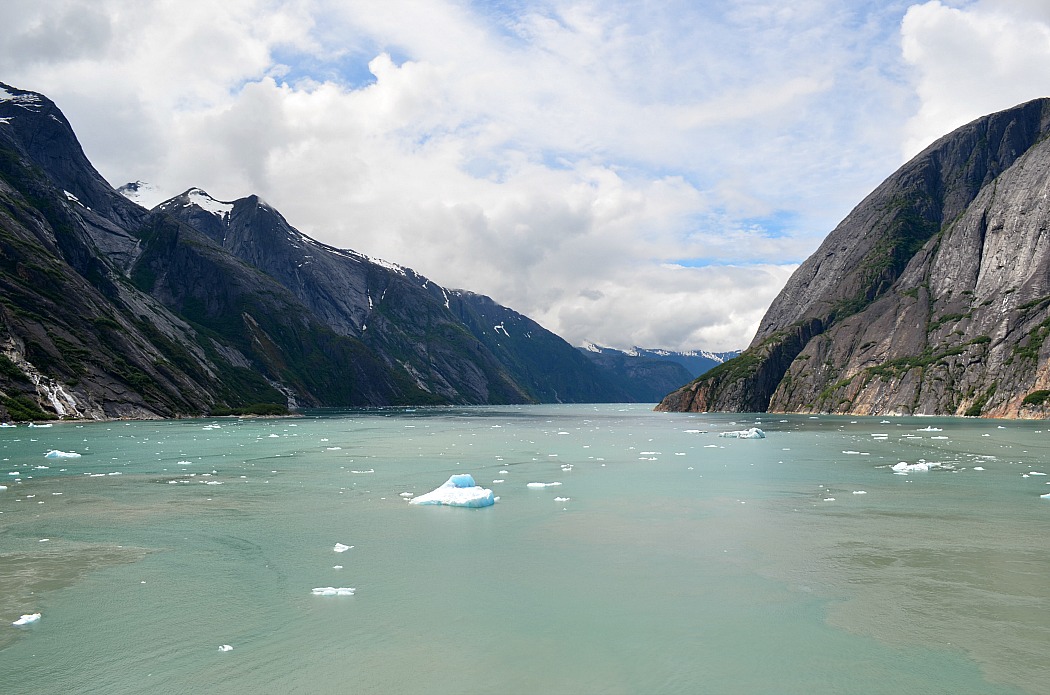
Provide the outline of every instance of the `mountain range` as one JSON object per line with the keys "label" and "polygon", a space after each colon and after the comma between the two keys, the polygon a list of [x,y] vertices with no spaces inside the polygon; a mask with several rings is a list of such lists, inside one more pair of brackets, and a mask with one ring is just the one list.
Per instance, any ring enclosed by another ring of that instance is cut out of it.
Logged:
{"label": "mountain range", "polygon": [[619,383],[629,390],[633,398],[640,402],[658,402],[670,391],[739,354],[740,351],[722,352],[693,351],[683,352],[655,349],[634,348],[626,351],[588,343],[578,349],[594,363],[606,371],[613,373]]}
{"label": "mountain range", "polygon": [[1050,415],[1050,221],[1050,99],[1040,99],[977,119],[936,141],[884,181],[851,212],[797,270],[766,313],[750,346],[741,354],[664,397],[659,410],[832,413],[863,415],[917,414],[1036,418]]}
{"label": "mountain range", "polygon": [[[321,243],[293,228],[278,211],[255,195],[223,202],[194,187],[148,211],[132,200],[143,184],[130,184],[117,191],[92,167],[61,110],[44,95],[0,84],[0,420],[66,417],[99,418],[146,418],[243,413],[282,413],[300,407],[361,407],[393,405],[640,401],[636,389],[615,370],[605,368],[534,321],[477,293],[443,288],[410,269]],[[679,372],[680,384],[693,376]]]}

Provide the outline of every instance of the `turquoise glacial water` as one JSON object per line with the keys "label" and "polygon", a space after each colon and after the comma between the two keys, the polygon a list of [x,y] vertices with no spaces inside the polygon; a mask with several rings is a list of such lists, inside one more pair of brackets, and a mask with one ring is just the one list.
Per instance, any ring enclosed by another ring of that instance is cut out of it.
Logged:
{"label": "turquoise glacial water", "polygon": [[[91,423],[0,429],[0,555],[0,693],[19,693],[952,693],[1045,693],[1050,684],[1050,498],[1050,428],[1046,423],[940,419],[660,414],[645,406],[580,405],[307,413],[304,418]],[[433,490],[454,473],[468,473],[501,498],[484,509],[411,506],[405,497]],[[718,432],[762,427],[766,439],[723,439]],[[353,596],[315,596],[319,587],[355,588]],[[934,464],[929,471],[893,472],[901,462]],[[23,627],[10,625],[22,615],[40,612],[40,621]],[[81,453],[81,458],[45,459],[52,449]],[[528,488],[528,482],[560,482],[556,487]]]}

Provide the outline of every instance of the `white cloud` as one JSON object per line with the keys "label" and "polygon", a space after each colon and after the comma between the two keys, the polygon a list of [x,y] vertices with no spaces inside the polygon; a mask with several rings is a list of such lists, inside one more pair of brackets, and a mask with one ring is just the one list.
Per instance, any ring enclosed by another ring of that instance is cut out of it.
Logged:
{"label": "white cloud", "polygon": [[1005,0],[976,2],[957,8],[935,0],[909,8],[902,25],[903,56],[916,70],[916,90],[920,100],[919,112],[910,120],[904,150],[906,156],[912,156],[939,137],[976,118],[1039,97],[1050,96],[1050,4],[1033,0]]}
{"label": "white cloud", "polygon": [[[252,0],[163,2],[132,0],[12,0],[0,6],[0,79],[52,96],[67,114],[93,161],[112,183],[146,179],[170,196],[196,184],[223,200],[258,192],[294,225],[323,241],[409,265],[444,285],[485,293],[577,343],[588,340],[615,346],[728,349],[747,344],[763,311],[791,271],[859,200],[901,163],[902,142],[946,133],[944,114],[964,111],[938,79],[962,85],[961,54],[949,35],[960,30],[993,58],[968,69],[1007,99],[1013,93],[1001,86],[1044,71],[1021,63],[1049,17],[1040,2],[981,3],[954,8],[932,2],[908,10],[908,2],[844,3],[833,0],[638,3],[553,0],[493,4],[431,0]],[[993,51],[995,33],[1016,29],[1024,39]],[[955,99],[972,110],[985,102]]]}

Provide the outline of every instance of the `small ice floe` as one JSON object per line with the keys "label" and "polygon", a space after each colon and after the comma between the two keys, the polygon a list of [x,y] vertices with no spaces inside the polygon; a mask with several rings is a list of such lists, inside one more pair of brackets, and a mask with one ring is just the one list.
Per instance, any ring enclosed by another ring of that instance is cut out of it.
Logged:
{"label": "small ice floe", "polygon": [[343,565],[336,565],[332,567],[335,570],[339,570],[343,569]]}
{"label": "small ice floe", "polygon": [[534,489],[537,489],[555,486],[559,486],[563,483],[554,481],[556,482],[530,482],[526,484],[526,487]]}
{"label": "small ice floe", "polygon": [[333,548],[333,552],[341,553],[353,548],[355,546],[347,545],[337,542]]}
{"label": "small ice floe", "polygon": [[493,479],[492,482],[494,484],[500,484],[505,482],[505,479]]}
{"label": "small ice floe", "polygon": [[414,492],[403,492],[398,494],[400,495],[398,496],[405,498],[410,498],[414,496]]}
{"label": "small ice floe", "polygon": [[24,614],[17,620],[12,623],[13,626],[21,627],[39,622],[41,618],[41,613],[33,613],[31,614]]}
{"label": "small ice floe", "polygon": [[233,650],[232,646],[228,644],[223,644],[218,647],[218,651],[223,652],[228,652]]}
{"label": "small ice floe", "polygon": [[181,460],[177,462],[177,465],[192,465],[193,462],[186,460]]}
{"label": "small ice floe", "polygon": [[29,422],[28,427],[33,428],[48,428],[52,427],[52,424],[42,424],[30,423]]}
{"label": "small ice floe", "polygon": [[929,464],[925,462],[922,462],[911,464],[902,461],[892,466],[892,470],[897,474],[905,475],[910,472],[925,472],[929,471]]}
{"label": "small ice floe", "polygon": [[1034,476],[1044,476],[1048,475],[1044,472],[1040,472],[1036,471],[1033,470],[1033,471],[1029,471],[1029,475]]}
{"label": "small ice floe", "polygon": [[555,496],[554,501],[561,502],[566,502],[571,500],[571,498],[569,497],[556,497]]}
{"label": "small ice floe", "polygon": [[492,490],[478,486],[471,474],[454,474],[446,482],[431,492],[421,495],[409,500],[409,504],[416,505],[440,505],[476,508],[492,506],[497,499],[493,494]]}
{"label": "small ice floe", "polygon": [[1042,499],[1050,499],[1050,493],[1045,494],[1039,496]]}
{"label": "small ice floe", "polygon": [[919,462],[912,464],[903,461],[899,462],[891,467],[895,474],[906,475],[911,472],[927,472],[933,470],[947,469],[952,471],[955,467],[951,463],[947,464],[932,462],[928,462],[924,460],[920,460]]}
{"label": "small ice floe", "polygon": [[765,433],[760,429],[756,427],[753,427],[745,430],[721,432],[718,436],[725,438],[756,439],[765,438]]}
{"label": "small ice floe", "polygon": [[350,472],[353,474],[371,474],[375,473],[374,467],[369,469],[365,470],[351,470]]}
{"label": "small ice floe", "polygon": [[321,587],[317,588],[313,588],[311,594],[317,596],[353,596],[356,590],[355,588],[345,587]]}
{"label": "small ice floe", "polygon": [[854,495],[863,495],[867,494],[867,492],[863,490],[855,490],[851,493]]}
{"label": "small ice floe", "polygon": [[44,456],[49,459],[70,458],[77,458],[81,457],[81,454],[74,452],[68,452],[57,450],[49,450]]}
{"label": "small ice floe", "polygon": [[984,471],[985,469],[984,467],[980,466],[977,466],[973,467],[974,472],[975,471]]}
{"label": "small ice floe", "polygon": [[926,432],[938,432],[943,431],[942,428],[935,427],[931,426],[926,426],[928,427],[918,429],[915,431]]}

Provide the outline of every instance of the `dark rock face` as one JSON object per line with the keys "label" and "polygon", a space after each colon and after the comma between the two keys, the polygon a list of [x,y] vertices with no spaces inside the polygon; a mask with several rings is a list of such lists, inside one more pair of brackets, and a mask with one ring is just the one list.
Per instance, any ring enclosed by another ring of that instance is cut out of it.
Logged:
{"label": "dark rock face", "polygon": [[277,211],[253,196],[230,203],[216,201],[195,188],[149,212],[120,195],[94,170],[58,108],[43,96],[0,84],[0,420],[56,417],[170,417],[266,407],[508,403],[625,400],[624,392],[571,346],[533,322],[482,297],[445,290],[408,269],[321,244],[292,228]]}
{"label": "dark rock face", "polygon": [[1050,101],[1041,99],[976,120],[934,143],[885,181],[854,210],[796,272],[768,310],[750,347],[741,356],[667,397],[659,407],[668,410],[775,411],[868,414],[943,414],[1030,417],[1045,416],[1040,393],[1050,387],[1045,339],[1050,332],[1050,205],[1046,201],[1050,186]]}

